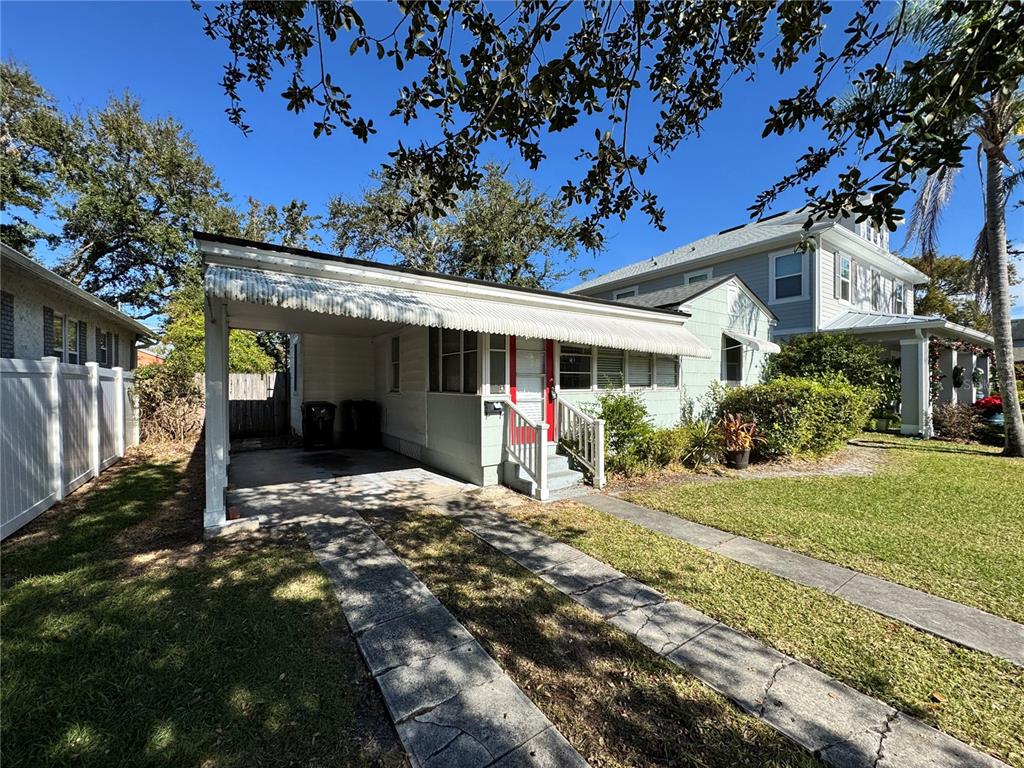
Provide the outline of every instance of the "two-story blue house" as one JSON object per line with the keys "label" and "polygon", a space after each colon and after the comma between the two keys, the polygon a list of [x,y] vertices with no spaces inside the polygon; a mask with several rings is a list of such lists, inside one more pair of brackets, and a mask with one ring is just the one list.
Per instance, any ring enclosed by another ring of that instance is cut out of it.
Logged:
{"label": "two-story blue house", "polygon": [[[822,221],[805,230],[806,210],[795,210],[727,229],[649,259],[630,264],[585,282],[570,291],[577,294],[632,303],[648,303],[646,297],[734,275],[738,276],[776,318],[772,337],[780,341],[794,335],[821,332],[846,332],[882,346],[889,357],[900,360],[902,379],[902,432],[931,436],[929,337],[960,339],[981,347],[991,347],[992,337],[934,316],[914,315],[914,287],[927,283],[928,277],[889,251],[888,232],[850,219]],[[941,350],[940,366],[944,375],[940,401],[971,401],[988,390],[988,359],[965,351]],[[722,337],[721,380],[730,380],[725,366],[736,363],[733,357],[747,353],[732,337]],[[978,376],[967,375],[959,388],[953,387],[955,365],[971,373],[980,368]]]}

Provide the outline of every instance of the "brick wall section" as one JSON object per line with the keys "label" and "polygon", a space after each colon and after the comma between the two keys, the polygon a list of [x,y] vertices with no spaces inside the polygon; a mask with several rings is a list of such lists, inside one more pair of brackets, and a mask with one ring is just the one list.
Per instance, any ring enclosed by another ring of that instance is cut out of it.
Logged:
{"label": "brick wall section", "polygon": [[8,292],[0,291],[0,358],[14,358],[14,295]]}

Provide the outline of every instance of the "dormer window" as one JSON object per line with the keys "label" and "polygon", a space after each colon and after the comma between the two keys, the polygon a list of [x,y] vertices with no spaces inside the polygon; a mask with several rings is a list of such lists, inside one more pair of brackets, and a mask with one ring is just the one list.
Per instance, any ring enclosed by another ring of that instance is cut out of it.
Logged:
{"label": "dormer window", "polygon": [[860,223],[858,227],[859,234],[865,239],[880,248],[888,249],[888,238],[889,234],[887,229],[881,228],[870,219]]}

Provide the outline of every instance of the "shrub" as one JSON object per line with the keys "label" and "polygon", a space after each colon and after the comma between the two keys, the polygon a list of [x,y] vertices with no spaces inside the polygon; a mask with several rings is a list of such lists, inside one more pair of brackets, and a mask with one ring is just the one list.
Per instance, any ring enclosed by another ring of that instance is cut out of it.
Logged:
{"label": "shrub", "polygon": [[688,428],[689,438],[687,448],[682,457],[683,463],[692,468],[698,470],[719,462],[722,454],[723,446],[722,434],[717,423],[711,419],[703,419],[692,423]]}
{"label": "shrub", "polygon": [[655,429],[646,440],[645,453],[649,463],[659,466],[663,466],[682,461],[684,455],[688,449],[690,441],[690,430],[685,427]]}
{"label": "shrub", "polygon": [[952,440],[964,442],[971,440],[974,436],[978,423],[978,413],[974,406],[966,403],[943,403],[933,407],[932,421],[936,431],[942,436]]}
{"label": "shrub", "polygon": [[650,416],[640,393],[610,392],[598,395],[596,405],[588,409],[593,415],[605,421],[606,468],[611,471],[631,475],[649,468],[653,451],[652,438],[655,431]]}
{"label": "shrub", "polygon": [[144,441],[164,441],[185,442],[197,439],[201,433],[205,412],[203,391],[197,377],[187,366],[168,363],[163,365],[152,365],[137,369],[134,375],[133,392],[138,401],[140,424],[140,438]]}
{"label": "shrub", "polygon": [[830,379],[839,373],[854,386],[870,387],[887,394],[893,390],[898,397],[898,368],[895,372],[897,385],[892,385],[893,367],[881,359],[881,350],[847,334],[815,334],[794,337],[781,345],[781,351],[770,358],[765,367],[763,377],[766,382],[781,377],[821,378]]}
{"label": "shrub", "polygon": [[850,438],[861,430],[878,398],[878,393],[871,388],[853,386],[840,376],[818,379],[779,376],[763,384],[730,390],[723,399],[720,407],[723,413],[739,414],[755,423],[763,441],[757,452],[764,456],[791,456],[807,453],[822,455],[838,450]]}

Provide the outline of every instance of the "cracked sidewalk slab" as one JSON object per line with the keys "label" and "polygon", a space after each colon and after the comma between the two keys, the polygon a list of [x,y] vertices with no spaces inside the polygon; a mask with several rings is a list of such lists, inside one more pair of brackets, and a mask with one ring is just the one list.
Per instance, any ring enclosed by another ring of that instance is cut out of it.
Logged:
{"label": "cracked sidewalk slab", "polygon": [[469,633],[361,517],[351,516],[303,523],[315,555],[329,577],[362,656],[381,691],[413,768],[484,768],[497,762],[506,768],[587,767],[587,763]]}
{"label": "cracked sidewalk slab", "polygon": [[650,509],[605,494],[591,494],[579,499],[581,503],[618,518],[805,586],[820,589],[852,603],[962,646],[990,654],[1024,667],[1024,625],[965,605],[795,552],[687,520],[671,514]]}
{"label": "cracked sidewalk slab", "polygon": [[[869,696],[863,694],[825,674],[683,604],[667,600],[660,592],[629,578],[582,552],[581,557],[535,573],[568,597],[580,603],[603,590],[618,592],[618,599],[626,608],[603,618],[686,671],[825,762],[839,768],[894,768],[905,765],[918,768],[952,765],[964,768],[995,768],[1005,764]],[[648,605],[628,605],[642,594],[653,602]],[[597,611],[608,610],[613,600],[596,604]],[[527,526],[505,519],[501,527]],[[555,541],[547,535],[533,530],[545,542]],[[487,542],[477,529],[470,531]]]}

